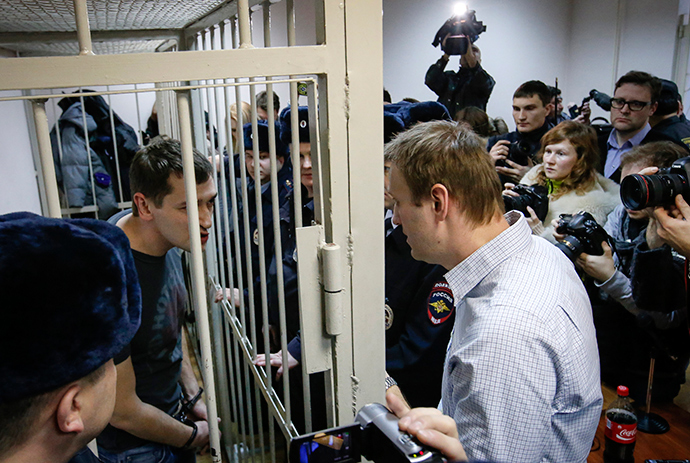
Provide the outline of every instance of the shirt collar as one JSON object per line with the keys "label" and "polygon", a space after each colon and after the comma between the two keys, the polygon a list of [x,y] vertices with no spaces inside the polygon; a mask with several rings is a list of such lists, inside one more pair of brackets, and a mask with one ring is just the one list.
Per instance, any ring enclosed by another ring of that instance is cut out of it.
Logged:
{"label": "shirt collar", "polygon": [[616,136],[616,129],[612,130],[607,141],[607,143],[611,148],[620,149],[627,146],[631,147],[639,145],[646,136],[651,129],[650,123],[647,123],[640,131],[624,143],[623,146],[619,146]]}
{"label": "shirt collar", "polygon": [[515,254],[521,252],[531,244],[531,230],[526,220],[522,214],[516,211],[510,211],[504,216],[510,226],[493,239],[478,249],[468,257],[446,273],[445,278],[451,286],[456,302],[462,299],[501,263]]}

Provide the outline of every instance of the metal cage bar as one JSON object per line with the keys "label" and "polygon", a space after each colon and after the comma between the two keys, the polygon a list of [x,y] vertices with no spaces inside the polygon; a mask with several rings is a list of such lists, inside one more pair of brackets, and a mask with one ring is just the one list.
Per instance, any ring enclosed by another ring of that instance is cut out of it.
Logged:
{"label": "metal cage bar", "polygon": [[[198,331],[201,343],[202,361],[203,367],[202,371],[207,393],[206,397],[211,453],[214,462],[221,462],[218,420],[214,374],[211,361],[212,353],[208,315],[206,308],[208,307],[205,288],[206,286],[203,268],[201,239],[199,225],[199,213],[197,207],[188,207],[187,212],[191,247],[192,267],[192,280],[198,309],[197,314]],[[179,117],[184,178],[187,204],[192,205],[197,204],[196,182],[194,168],[190,105],[188,93],[179,91],[177,95],[177,104]]]}

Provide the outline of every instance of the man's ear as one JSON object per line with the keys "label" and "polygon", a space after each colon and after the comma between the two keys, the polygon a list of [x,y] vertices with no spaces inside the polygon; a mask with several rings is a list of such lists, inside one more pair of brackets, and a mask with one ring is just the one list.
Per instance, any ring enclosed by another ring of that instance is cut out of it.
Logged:
{"label": "man's ear", "polygon": [[434,213],[438,220],[445,220],[448,214],[450,205],[450,200],[449,193],[446,187],[442,184],[437,183],[432,186],[431,191],[431,198],[433,202]]}
{"label": "man's ear", "polygon": [[79,394],[81,387],[79,384],[73,384],[67,388],[60,398],[58,403],[56,415],[58,428],[64,433],[79,433],[84,431],[84,425],[82,417],[82,406]]}
{"label": "man's ear", "polygon": [[654,102],[651,106],[650,111],[650,116],[655,114],[656,111],[658,107],[658,102]]}
{"label": "man's ear", "polygon": [[548,103],[545,107],[547,114],[551,112],[555,107],[555,105],[551,103]]}
{"label": "man's ear", "polygon": [[141,192],[136,192],[132,198],[133,208],[137,208],[140,219],[141,218],[144,220],[150,220],[153,218],[151,213],[152,201],[145,197]]}

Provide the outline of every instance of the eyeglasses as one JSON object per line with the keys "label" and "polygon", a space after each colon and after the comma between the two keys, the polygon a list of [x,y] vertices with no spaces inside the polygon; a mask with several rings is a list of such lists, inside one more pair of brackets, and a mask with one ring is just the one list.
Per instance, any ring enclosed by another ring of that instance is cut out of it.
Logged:
{"label": "eyeglasses", "polygon": [[621,110],[627,104],[631,111],[639,111],[651,104],[651,102],[631,101],[627,101],[623,99],[619,98],[612,98],[610,101],[613,108]]}

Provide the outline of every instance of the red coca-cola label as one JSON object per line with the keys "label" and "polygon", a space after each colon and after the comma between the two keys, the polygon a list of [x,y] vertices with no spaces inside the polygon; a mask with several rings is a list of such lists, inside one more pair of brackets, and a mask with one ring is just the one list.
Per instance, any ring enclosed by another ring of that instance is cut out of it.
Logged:
{"label": "red coca-cola label", "polygon": [[618,443],[625,444],[630,444],[635,442],[637,430],[637,423],[627,424],[622,424],[611,421],[607,416],[606,423],[605,436]]}

